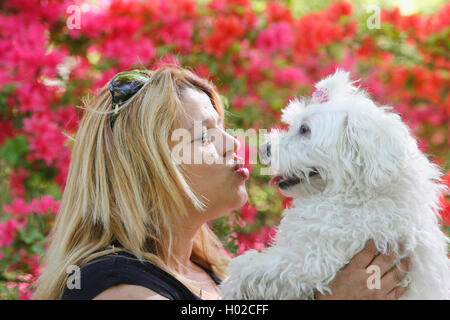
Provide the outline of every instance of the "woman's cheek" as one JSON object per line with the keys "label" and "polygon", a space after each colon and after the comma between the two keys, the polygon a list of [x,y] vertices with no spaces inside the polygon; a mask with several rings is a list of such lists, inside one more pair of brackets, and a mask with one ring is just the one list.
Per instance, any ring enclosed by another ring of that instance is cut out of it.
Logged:
{"label": "woman's cheek", "polygon": [[220,159],[218,154],[217,151],[212,143],[208,144],[209,145],[204,146],[200,152],[202,153],[202,164],[214,166],[215,165],[225,165],[224,160]]}

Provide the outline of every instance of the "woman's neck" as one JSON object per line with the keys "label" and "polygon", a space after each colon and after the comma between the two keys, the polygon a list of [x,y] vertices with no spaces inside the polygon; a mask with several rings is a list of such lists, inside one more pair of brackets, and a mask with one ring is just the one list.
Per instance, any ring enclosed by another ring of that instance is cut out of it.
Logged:
{"label": "woman's neck", "polygon": [[191,262],[191,258],[194,242],[195,236],[200,228],[200,226],[195,227],[191,224],[190,226],[179,227],[175,228],[172,240],[173,241],[172,248],[172,256],[169,262],[169,266],[173,269],[180,274],[186,274],[190,273],[193,267],[193,263]]}

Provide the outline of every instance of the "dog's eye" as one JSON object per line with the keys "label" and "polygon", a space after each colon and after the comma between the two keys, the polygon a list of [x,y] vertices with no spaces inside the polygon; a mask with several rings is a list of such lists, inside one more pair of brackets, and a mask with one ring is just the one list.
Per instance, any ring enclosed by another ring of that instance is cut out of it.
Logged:
{"label": "dog's eye", "polygon": [[310,127],[308,125],[304,124],[302,124],[299,130],[300,134],[303,135],[304,135],[310,132]]}

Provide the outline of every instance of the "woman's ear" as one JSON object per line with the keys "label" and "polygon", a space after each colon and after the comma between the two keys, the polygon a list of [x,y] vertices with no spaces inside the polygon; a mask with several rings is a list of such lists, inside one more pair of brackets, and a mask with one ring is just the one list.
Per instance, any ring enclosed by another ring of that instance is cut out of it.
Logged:
{"label": "woman's ear", "polygon": [[359,173],[359,181],[368,187],[381,187],[387,185],[398,176],[406,158],[406,147],[407,143],[410,138],[408,130],[398,115],[384,110],[359,110],[355,112],[349,112],[346,116],[344,130],[344,140],[343,144],[348,144],[341,152],[347,152],[347,156],[354,167],[353,171]]}

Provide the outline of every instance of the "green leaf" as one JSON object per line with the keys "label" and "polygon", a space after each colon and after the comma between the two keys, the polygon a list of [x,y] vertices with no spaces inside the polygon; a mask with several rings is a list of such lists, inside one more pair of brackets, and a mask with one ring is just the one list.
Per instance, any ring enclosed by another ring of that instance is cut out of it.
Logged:
{"label": "green leaf", "polygon": [[0,148],[0,158],[4,158],[11,166],[15,167],[20,166],[20,164],[25,162],[25,155],[29,150],[29,146],[28,141],[25,135],[20,134],[12,138],[7,138],[4,143]]}
{"label": "green leaf", "polygon": [[2,88],[0,90],[0,115],[2,114],[6,114],[7,110],[8,112],[10,108],[7,104],[7,100],[8,98],[15,89],[15,86],[12,84],[7,84]]}
{"label": "green leaf", "polygon": [[41,195],[47,194],[51,195],[55,199],[61,199],[61,192],[60,187],[54,180],[55,175],[56,177],[57,169],[54,167],[47,167],[43,164],[38,170],[31,172],[27,179],[25,180],[25,184],[27,192],[27,197],[33,198],[43,196]]}

